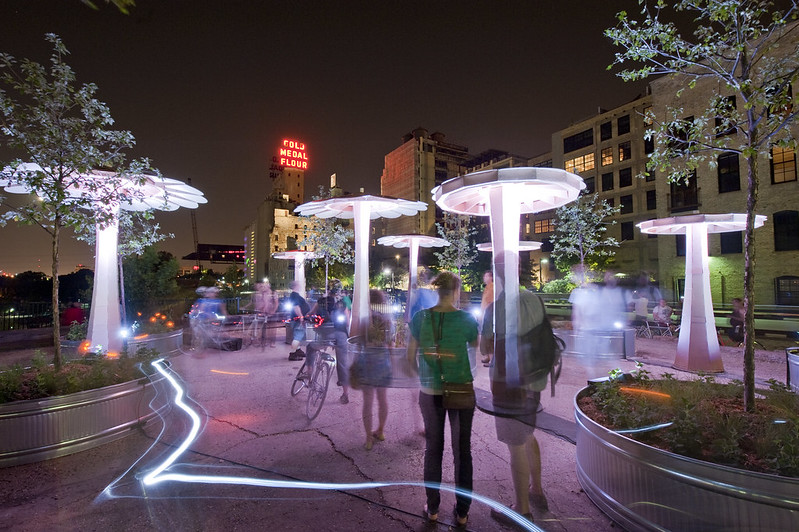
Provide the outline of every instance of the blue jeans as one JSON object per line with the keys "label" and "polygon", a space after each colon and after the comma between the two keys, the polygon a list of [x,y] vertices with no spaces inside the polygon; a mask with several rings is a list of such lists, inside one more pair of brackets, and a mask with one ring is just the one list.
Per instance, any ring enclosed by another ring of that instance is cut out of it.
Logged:
{"label": "blue jeans", "polygon": [[[445,410],[442,405],[442,396],[420,392],[419,403],[425,427],[425,437],[426,443],[423,473],[425,484],[440,485],[442,477],[442,459],[443,461],[445,418],[449,416],[454,460],[455,486],[461,490],[471,492],[473,487],[473,468],[471,450],[471,438],[474,409]],[[440,492],[438,487],[426,486],[426,492],[428,513],[437,513],[440,505]],[[467,516],[472,498],[456,493],[456,512],[460,517]]]}

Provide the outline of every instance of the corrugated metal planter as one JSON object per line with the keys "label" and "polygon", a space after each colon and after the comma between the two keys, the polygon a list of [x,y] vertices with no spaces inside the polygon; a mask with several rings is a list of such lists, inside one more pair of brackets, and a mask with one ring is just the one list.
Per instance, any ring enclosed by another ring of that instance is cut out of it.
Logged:
{"label": "corrugated metal planter", "polygon": [[[128,353],[134,355],[138,349],[143,347],[156,349],[162,356],[167,357],[173,356],[181,353],[183,344],[183,329],[176,330],[164,333],[151,334],[144,337],[136,338],[128,340]],[[66,360],[81,358],[80,347],[84,340],[74,341],[61,339],[62,355]]]}
{"label": "corrugated metal planter", "polygon": [[792,348],[786,348],[787,379],[786,384],[794,391],[799,392],[799,348],[790,347]]}
{"label": "corrugated metal planter", "polygon": [[149,406],[155,395],[154,385],[164,378],[160,376],[152,382],[146,377],[137,380],[97,389],[43,399],[13,402],[0,405],[0,468],[50,459],[89,449],[125,436],[133,429],[152,419],[156,414]]}
{"label": "corrugated metal planter", "polygon": [[799,479],[745,471],[684,457],[643,444],[609,430],[590,419],[579,408],[576,401],[588,392],[586,387],[575,397],[575,418],[577,425],[577,477],[585,492],[600,509],[627,530],[668,530],[691,531],[736,530],[799,530]]}

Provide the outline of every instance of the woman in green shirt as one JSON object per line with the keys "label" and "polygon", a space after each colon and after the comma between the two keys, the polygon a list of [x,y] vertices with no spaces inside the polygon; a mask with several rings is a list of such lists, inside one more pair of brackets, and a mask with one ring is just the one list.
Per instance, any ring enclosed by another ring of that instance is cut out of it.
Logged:
{"label": "woman in green shirt", "polygon": [[[449,272],[442,272],[432,283],[439,296],[439,302],[434,307],[417,312],[411,320],[411,334],[407,354],[412,367],[416,365],[418,351],[421,346],[418,366],[421,388],[419,396],[419,402],[425,426],[424,480],[426,484],[427,503],[425,510],[430,521],[437,521],[440,502],[440,492],[437,485],[441,483],[445,420],[449,416],[452,439],[453,455],[455,459],[455,484],[463,491],[472,492],[472,475],[471,436],[474,407],[463,409],[445,409],[442,400],[442,380],[451,383],[468,383],[473,381],[468,350],[469,345],[476,347],[478,336],[477,322],[470,314],[456,308],[454,304],[459,293],[460,281],[458,276]],[[458,493],[456,497],[455,515],[459,526],[466,526],[471,498]]]}

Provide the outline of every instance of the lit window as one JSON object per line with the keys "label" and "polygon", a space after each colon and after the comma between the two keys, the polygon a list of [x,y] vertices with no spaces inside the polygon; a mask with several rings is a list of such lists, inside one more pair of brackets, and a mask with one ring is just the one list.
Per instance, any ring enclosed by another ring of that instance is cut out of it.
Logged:
{"label": "lit window", "polygon": [[590,153],[565,161],[565,167],[566,171],[574,173],[579,173],[590,170],[595,169],[595,158],[594,153]]}
{"label": "lit window", "polygon": [[530,225],[531,224],[527,223],[525,225],[525,233],[528,234],[530,233]]}
{"label": "lit window", "polygon": [[613,147],[608,147],[601,150],[601,166],[605,166],[609,165],[613,163]]}
{"label": "lit window", "polygon": [[554,222],[552,218],[537,220],[534,223],[534,234],[546,233],[551,233],[554,229]]}
{"label": "lit window", "polygon": [[631,159],[631,141],[625,141],[627,142],[620,143],[618,147],[619,149],[619,162]]}
{"label": "lit window", "polygon": [[796,158],[795,151],[791,148],[784,148],[777,146],[773,146],[771,152],[771,167],[772,183],[780,183],[793,181],[797,181]]}

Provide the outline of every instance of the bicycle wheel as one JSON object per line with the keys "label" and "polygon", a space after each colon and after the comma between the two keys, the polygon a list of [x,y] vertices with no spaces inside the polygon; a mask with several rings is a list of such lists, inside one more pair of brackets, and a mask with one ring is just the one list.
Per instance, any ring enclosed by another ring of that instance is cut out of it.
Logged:
{"label": "bicycle wheel", "polygon": [[291,396],[296,396],[307,384],[305,380],[299,376],[307,369],[307,364],[303,363],[294,380],[291,387]]}
{"label": "bicycle wheel", "polygon": [[254,321],[248,324],[243,317],[241,323],[236,326],[232,336],[236,337],[241,338],[242,344],[241,349],[243,350],[248,348],[252,343],[252,327],[255,323]]}
{"label": "bicycle wheel", "polygon": [[320,360],[318,369],[312,379],[312,381],[309,385],[309,391],[306,409],[307,416],[310,421],[317,417],[323,405],[325,400],[331,374],[331,369],[330,365]]}

